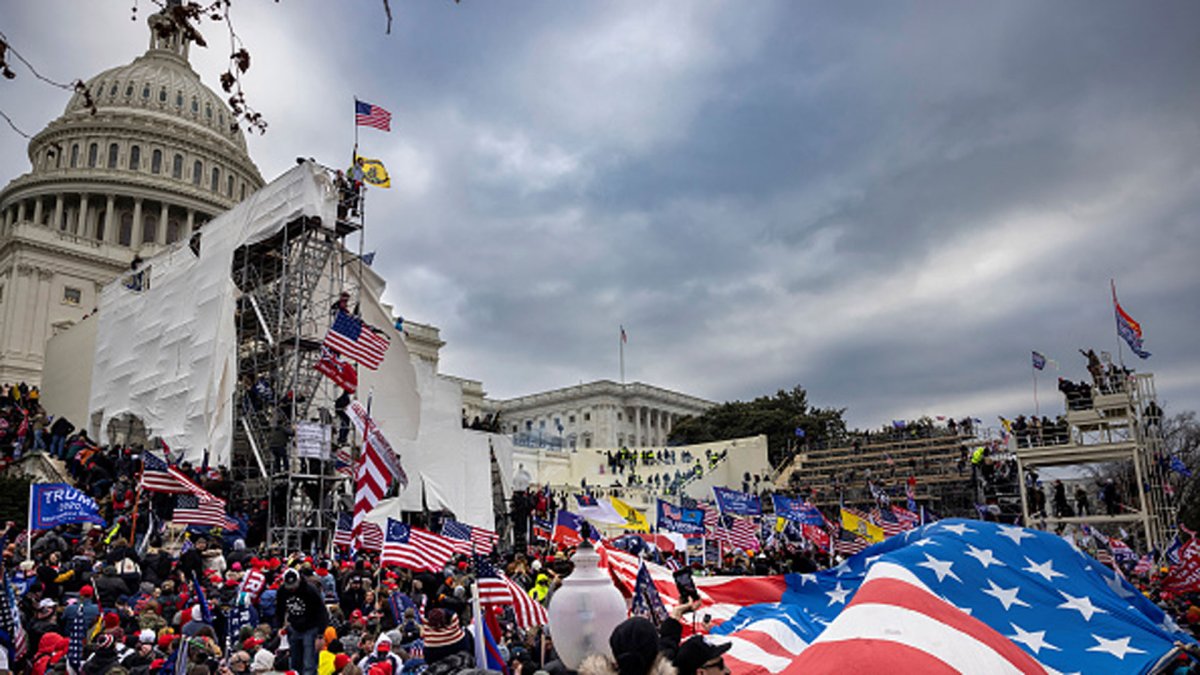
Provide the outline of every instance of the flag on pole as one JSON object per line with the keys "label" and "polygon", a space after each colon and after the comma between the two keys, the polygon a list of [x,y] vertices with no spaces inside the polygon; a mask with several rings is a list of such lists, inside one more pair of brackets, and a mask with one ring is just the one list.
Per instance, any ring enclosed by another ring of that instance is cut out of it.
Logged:
{"label": "flag on pole", "polygon": [[355,124],[358,126],[366,126],[386,131],[390,131],[390,127],[391,113],[383,108],[363,101],[355,99]]}
{"label": "flag on pole", "polygon": [[1045,356],[1036,350],[1032,352],[1032,367],[1039,370],[1044,370],[1047,361]]}
{"label": "flag on pole", "polygon": [[148,451],[142,454],[143,468],[141,486],[145,491],[181,494],[193,494],[200,498],[222,501],[201,487],[172,465],[168,465],[164,460]]}
{"label": "flag on pole", "polygon": [[438,572],[455,556],[453,544],[445,538],[419,528],[414,528],[402,522],[389,518],[387,522],[381,560],[383,564],[393,564],[413,570],[427,570]]}
{"label": "flag on pole", "polygon": [[351,174],[358,177],[364,182],[377,187],[386,188],[391,188],[390,176],[385,166],[381,160],[368,158],[355,155],[355,165],[352,170]]}
{"label": "flag on pole", "polygon": [[621,324],[620,329],[620,340],[622,344],[627,343],[627,335],[625,330]]}
{"label": "flag on pole", "polygon": [[[171,520],[177,524],[217,527],[228,529],[231,522],[225,511],[225,502],[213,499],[205,500],[191,494],[176,495],[176,505]],[[235,522],[232,529],[238,529]]]}
{"label": "flag on pole", "polygon": [[478,554],[487,554],[492,551],[498,539],[497,533],[453,520],[448,520],[443,523],[441,534],[452,542],[456,551],[467,555]]}
{"label": "flag on pole", "polygon": [[1115,286],[1115,280],[1110,280],[1112,291],[1112,296],[1118,332],[1119,336],[1125,341],[1136,355],[1143,359],[1147,358],[1152,355],[1142,347],[1143,334],[1140,324],[1124,311],[1118,301]]}
{"label": "flag on pole", "polygon": [[365,323],[359,318],[340,310],[324,338],[323,346],[353,359],[363,366],[372,370],[377,370],[384,358],[390,343],[386,335]]}

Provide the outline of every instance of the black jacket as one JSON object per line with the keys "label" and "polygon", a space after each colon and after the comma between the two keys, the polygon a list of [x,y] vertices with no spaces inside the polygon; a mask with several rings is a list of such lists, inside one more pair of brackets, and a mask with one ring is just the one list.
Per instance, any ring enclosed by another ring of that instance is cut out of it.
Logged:
{"label": "black jacket", "polygon": [[328,624],[328,613],[324,603],[322,594],[312,583],[302,580],[297,589],[293,591],[282,586],[278,589],[277,598],[277,613],[281,613],[291,627],[297,631],[306,631],[313,628],[323,630]]}

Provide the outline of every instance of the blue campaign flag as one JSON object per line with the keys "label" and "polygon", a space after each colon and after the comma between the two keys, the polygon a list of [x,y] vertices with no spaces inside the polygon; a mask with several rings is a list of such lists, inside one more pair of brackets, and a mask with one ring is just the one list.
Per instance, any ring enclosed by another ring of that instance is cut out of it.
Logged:
{"label": "blue campaign flag", "polygon": [[794,431],[796,437],[801,438],[805,438],[806,434],[805,430],[800,427],[796,427]]}
{"label": "blue campaign flag", "polygon": [[714,486],[713,491],[719,511],[723,514],[748,515],[762,515],[762,505],[759,496],[720,487]]}
{"label": "blue campaign flag", "polygon": [[643,561],[637,574],[632,600],[631,611],[632,616],[641,616],[651,620],[655,625],[659,625],[668,617],[668,613],[646,565]]}
{"label": "blue campaign flag", "polygon": [[658,513],[657,524],[660,529],[687,535],[703,535],[705,531],[704,526],[704,514],[702,510],[696,509],[677,507],[670,503],[660,499],[658,503]]}
{"label": "blue campaign flag", "polygon": [[824,527],[825,521],[820,511],[804,500],[799,498],[792,498],[775,495],[773,499],[776,516],[800,524]]}
{"label": "blue campaign flag", "polygon": [[[714,635],[754,635],[766,625],[791,633],[783,643],[809,645],[829,626],[837,641],[869,636],[870,630],[850,617],[838,623],[842,610],[853,604],[860,614],[884,608],[882,597],[855,604],[860,587],[879,579],[901,579],[924,588],[993,630],[1043,664],[1049,672],[1124,673],[1154,673],[1175,650],[1174,642],[1196,643],[1160,608],[1114,572],[1053,534],[1004,524],[961,519],[946,519],[889,538],[856,554],[834,569],[808,574],[789,574],[778,601],[746,606],[710,632]],[[838,625],[853,632],[837,632]]]}
{"label": "blue campaign flag", "polygon": [[102,526],[106,524],[99,512],[99,508],[95,500],[83,492],[65,483],[36,483],[30,485],[30,530],[48,530],[63,524],[92,523]]}

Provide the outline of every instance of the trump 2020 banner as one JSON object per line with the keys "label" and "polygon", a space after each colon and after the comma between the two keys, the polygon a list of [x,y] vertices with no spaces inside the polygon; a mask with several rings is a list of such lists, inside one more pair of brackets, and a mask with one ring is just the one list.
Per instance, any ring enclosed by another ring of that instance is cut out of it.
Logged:
{"label": "trump 2020 banner", "polygon": [[657,524],[660,529],[687,535],[704,535],[703,511],[699,509],[691,509],[679,507],[660,499],[658,503],[658,517]]}
{"label": "trump 2020 banner", "polygon": [[786,519],[800,524],[820,527],[824,527],[824,518],[820,511],[803,499],[773,495],[775,513],[777,517]]}
{"label": "trump 2020 banner", "polygon": [[718,508],[722,514],[747,515],[762,515],[762,510],[761,500],[759,496],[720,487],[714,486],[713,490]]}
{"label": "trump 2020 banner", "polygon": [[60,525],[80,523],[92,523],[104,526],[106,521],[100,515],[98,506],[94,499],[78,489],[63,483],[39,483],[30,485],[30,530],[48,530]]}

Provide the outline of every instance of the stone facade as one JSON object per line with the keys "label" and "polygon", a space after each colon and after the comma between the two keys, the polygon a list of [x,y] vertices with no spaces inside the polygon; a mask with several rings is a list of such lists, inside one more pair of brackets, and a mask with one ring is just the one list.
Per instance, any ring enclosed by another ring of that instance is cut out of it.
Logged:
{"label": "stone facade", "polygon": [[696,397],[641,383],[622,384],[606,380],[593,382],[507,400],[484,400],[483,413],[500,413],[504,433],[513,435],[516,445],[531,446],[551,445],[566,448],[664,447],[672,426],[681,418],[701,414],[717,404]]}
{"label": "stone facade", "polygon": [[262,177],[247,153],[244,136],[221,97],[205,86],[188,62],[189,43],[170,30],[155,30],[171,20],[158,13],[150,17],[150,48],[132,63],[102,72],[86,83],[96,105],[95,114],[85,108],[82,95],[74,94],[62,115],[34,137],[27,147],[32,170],[10,182],[0,193],[0,382],[40,383],[46,339],[85,317],[97,306],[99,289],[128,269],[135,256],[146,258],[167,246],[185,245],[192,232],[263,185]]}

